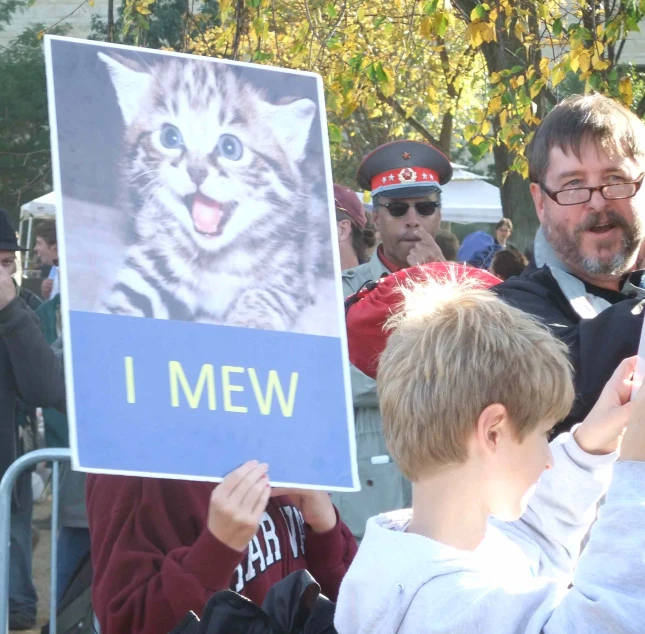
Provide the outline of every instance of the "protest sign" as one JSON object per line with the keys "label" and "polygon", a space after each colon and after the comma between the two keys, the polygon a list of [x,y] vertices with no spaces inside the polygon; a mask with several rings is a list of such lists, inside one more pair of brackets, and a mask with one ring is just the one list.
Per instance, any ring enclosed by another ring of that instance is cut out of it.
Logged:
{"label": "protest sign", "polygon": [[46,53],[61,272],[63,326],[73,467],[90,472],[217,480],[248,459],[268,462],[272,483],[339,490],[355,490],[358,482],[330,165],[321,79],[315,74],[67,38],[46,37]]}

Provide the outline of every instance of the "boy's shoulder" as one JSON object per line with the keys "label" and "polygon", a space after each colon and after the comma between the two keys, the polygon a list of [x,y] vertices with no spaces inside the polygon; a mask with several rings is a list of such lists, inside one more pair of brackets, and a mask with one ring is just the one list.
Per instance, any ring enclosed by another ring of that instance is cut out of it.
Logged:
{"label": "boy's shoulder", "polygon": [[552,580],[526,579],[522,582],[508,580],[504,582],[494,581],[479,572],[465,570],[456,576],[437,576],[418,590],[409,605],[398,630],[399,634],[446,634],[458,632],[482,632],[500,634],[539,634],[561,598],[556,583]]}
{"label": "boy's shoulder", "polygon": [[[473,553],[459,550],[419,535],[405,532],[411,516],[411,510],[380,515],[369,520],[364,539],[342,585],[337,606],[336,624],[338,632],[364,632],[369,624],[379,624],[379,632],[397,631],[402,634],[439,633],[461,631],[529,632],[525,626],[541,605],[556,605],[549,597],[554,593],[528,572],[537,553],[526,552],[514,535],[507,533],[499,527],[491,525],[482,547]],[[516,629],[499,629],[500,606]],[[514,598],[523,594],[527,600],[519,603]],[[479,627],[480,623],[490,625],[489,629]]]}

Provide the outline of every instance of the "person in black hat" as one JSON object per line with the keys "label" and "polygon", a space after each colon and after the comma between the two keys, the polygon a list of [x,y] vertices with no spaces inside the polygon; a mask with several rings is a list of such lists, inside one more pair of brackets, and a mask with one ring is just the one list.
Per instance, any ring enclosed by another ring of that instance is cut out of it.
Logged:
{"label": "person in black hat", "polygon": [[[16,415],[19,399],[29,408],[52,406],[65,410],[65,389],[61,364],[41,333],[38,320],[33,311],[26,303],[13,279],[16,252],[26,250],[19,246],[7,212],[0,209],[0,478],[18,454],[19,441]],[[28,472],[16,485],[12,515],[10,594],[9,598],[10,616],[9,629],[14,630],[26,630],[34,626],[36,618],[36,596],[31,579],[31,476]]]}
{"label": "person in black hat", "polygon": [[[11,224],[8,213],[4,210],[0,209],[0,266],[6,270],[10,276],[14,276],[17,270],[16,257],[16,252],[27,252],[26,248],[20,246],[17,241],[16,233]],[[16,284],[18,294],[32,310],[36,310],[42,303],[41,299],[36,295],[27,289]]]}
{"label": "person in black hat", "polygon": [[[377,280],[383,276],[414,265],[444,260],[442,253],[434,238],[441,221],[441,187],[452,178],[452,167],[449,160],[437,149],[425,143],[410,141],[397,141],[380,146],[363,160],[356,174],[359,187],[372,193],[375,226],[379,229],[382,242],[367,263],[342,272],[344,297],[352,295],[368,282]],[[362,490],[357,493],[331,495],[343,519],[358,539],[362,539],[367,519],[381,512],[411,506],[411,490],[409,484],[388,456],[381,430],[381,420],[376,393],[376,381],[350,365],[354,405],[359,474]]]}

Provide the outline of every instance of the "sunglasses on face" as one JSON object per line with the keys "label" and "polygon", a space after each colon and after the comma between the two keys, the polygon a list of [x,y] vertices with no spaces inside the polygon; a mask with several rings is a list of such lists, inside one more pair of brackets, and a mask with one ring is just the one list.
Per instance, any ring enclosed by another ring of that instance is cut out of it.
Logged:
{"label": "sunglasses on face", "polygon": [[425,217],[432,216],[440,206],[440,203],[436,201],[423,201],[415,203],[399,202],[381,203],[381,206],[386,208],[392,217],[400,218],[406,215],[410,207],[414,207],[419,215]]}

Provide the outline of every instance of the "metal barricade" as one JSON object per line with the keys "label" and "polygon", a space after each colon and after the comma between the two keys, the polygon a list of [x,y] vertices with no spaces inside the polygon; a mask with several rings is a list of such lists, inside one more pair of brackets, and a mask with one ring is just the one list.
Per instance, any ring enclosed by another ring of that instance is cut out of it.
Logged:
{"label": "metal barricade", "polygon": [[43,461],[52,462],[52,505],[51,528],[51,559],[50,582],[50,632],[55,634],[57,627],[56,623],[57,603],[57,536],[59,509],[59,463],[69,461],[71,456],[70,449],[61,448],[57,449],[42,449],[27,453],[10,465],[0,483],[0,633],[7,634],[9,619],[10,540],[10,527],[12,491],[17,478],[27,469]]}

